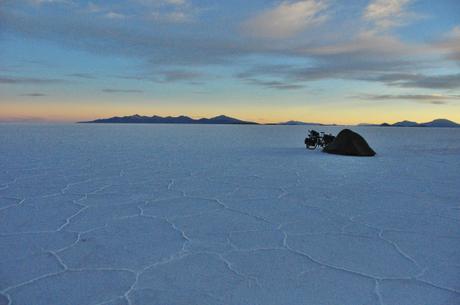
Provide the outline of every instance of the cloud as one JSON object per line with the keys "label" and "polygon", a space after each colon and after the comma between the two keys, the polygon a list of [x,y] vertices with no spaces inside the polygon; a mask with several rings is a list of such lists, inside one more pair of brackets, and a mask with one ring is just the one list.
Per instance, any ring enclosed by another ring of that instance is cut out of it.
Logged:
{"label": "cloud", "polygon": [[456,26],[450,31],[440,40],[434,43],[433,46],[438,49],[445,53],[448,59],[460,62],[460,25]]}
{"label": "cloud", "polygon": [[299,0],[297,1],[283,1],[278,5],[262,12],[245,21],[242,26],[245,33],[249,34],[256,37],[275,39],[287,38],[295,35],[307,29],[322,23],[327,19],[327,15],[325,11],[328,6],[324,0]]}
{"label": "cloud", "polygon": [[9,123],[42,123],[49,122],[49,119],[41,118],[42,117],[24,116],[19,116],[21,117],[15,116],[1,116],[0,114],[0,122]]}
{"label": "cloud", "polygon": [[177,6],[181,6],[188,5],[189,4],[187,0],[132,0],[130,1],[135,2],[148,6],[161,6],[168,5]]}
{"label": "cloud", "polygon": [[202,79],[204,76],[202,73],[193,71],[177,70],[169,70],[167,71],[162,71],[158,73],[158,77],[156,79],[157,82],[171,82],[190,81],[194,81],[198,79]]}
{"label": "cloud", "polygon": [[104,16],[107,18],[112,19],[125,19],[126,17],[126,15],[119,13],[111,11],[107,12]]}
{"label": "cloud", "polygon": [[185,0],[164,0],[164,2],[175,5],[183,5],[187,3],[187,1]]}
{"label": "cloud", "polygon": [[92,14],[97,14],[105,18],[114,20],[117,19],[124,19],[128,17],[128,16],[123,13],[116,11],[112,10],[109,6],[102,6],[93,2],[89,2],[85,7],[81,9],[82,12]]}
{"label": "cloud", "polygon": [[[435,68],[440,62],[432,58],[440,54],[428,44],[418,43],[408,43],[389,33],[379,32],[366,26],[359,26],[357,31],[348,33],[342,37],[332,36],[332,39],[323,38],[306,42],[302,45],[288,44],[284,46],[272,49],[273,53],[279,52],[278,55],[296,56],[306,59],[311,63],[307,65],[261,65],[248,69],[244,72],[239,74],[238,77],[250,83],[259,84],[253,80],[263,80],[268,77],[274,78],[281,83],[287,83],[294,86],[304,86],[306,82],[328,79],[357,80],[364,81],[376,81],[391,85],[396,85],[383,79],[389,74],[400,74],[411,75],[415,71],[427,68]],[[398,2],[399,6],[378,14],[377,9],[369,10],[369,15],[377,19],[392,16],[398,10],[400,16],[406,15],[402,13],[405,6]],[[415,86],[423,84],[410,83],[410,79],[403,85],[401,81],[401,86]]]}
{"label": "cloud", "polygon": [[307,82],[329,79],[342,79],[368,81],[376,81],[384,82],[388,81],[380,78],[390,74],[395,75],[402,71],[409,71],[414,67],[414,63],[410,61],[380,58],[376,58],[372,56],[368,57],[364,55],[354,57],[347,54],[341,54],[330,56],[317,56],[315,62],[310,64],[271,64],[254,66],[236,75],[241,79],[275,79],[286,83],[295,84],[304,84]]}
{"label": "cloud", "polygon": [[193,21],[193,19],[192,15],[190,15],[183,11],[162,12],[154,11],[156,12],[152,12],[150,18],[158,22],[171,23],[184,23]]}
{"label": "cloud", "polygon": [[113,77],[131,80],[141,81],[145,81],[159,83],[174,83],[179,82],[191,84],[203,84],[204,80],[208,79],[207,75],[201,72],[197,71],[177,69],[170,70],[155,70],[147,73],[136,75],[113,75]]}
{"label": "cloud", "polygon": [[[63,17],[46,18],[42,16],[18,11],[11,11],[7,13],[0,12],[0,21],[6,29],[24,36],[57,42],[71,48],[83,49],[97,54],[127,56],[144,60],[147,65],[155,66],[162,65],[187,65],[191,66],[217,64],[225,65],[234,64],[243,57],[248,56],[266,54],[276,56],[293,57],[301,57],[316,60],[330,60],[333,65],[336,56],[342,55],[353,56],[356,61],[369,56],[380,57],[384,55],[388,65],[390,55],[398,60],[401,54],[418,54],[416,48],[406,44],[395,38],[387,36],[381,37],[367,33],[362,33],[354,39],[339,42],[335,40],[329,41],[321,36],[318,41],[309,42],[302,39],[290,44],[274,41],[261,42],[248,37],[238,37],[232,33],[221,33],[221,35],[214,35],[207,24],[196,23],[190,29],[181,27],[180,31],[176,31],[175,25],[168,24],[154,30],[146,20],[132,18],[130,23],[121,25],[98,19],[77,15]],[[279,6],[289,6],[300,2],[288,2],[284,1]],[[181,15],[165,17],[179,20],[186,18]],[[314,3],[324,3],[315,0]]]}
{"label": "cloud", "polygon": [[435,105],[443,105],[448,104],[448,102],[442,101],[428,101],[427,103]]}
{"label": "cloud", "polygon": [[92,2],[89,2],[86,7],[86,11],[89,13],[98,13],[104,11],[104,9],[100,6]]}
{"label": "cloud", "polygon": [[74,2],[71,0],[25,0],[28,2],[34,5],[52,4],[71,4]]}
{"label": "cloud", "polygon": [[196,15],[199,10],[194,7],[189,1],[185,0],[133,0],[131,1],[136,2],[146,7],[149,12],[146,16],[147,19],[152,20],[156,22],[163,23],[185,23],[189,22],[194,21]]}
{"label": "cloud", "polygon": [[460,95],[444,94],[380,94],[358,94],[360,95],[350,96],[352,98],[359,99],[369,101],[383,101],[394,100],[409,101],[418,103],[423,104],[440,105],[444,105],[449,104],[453,102],[460,102]]}
{"label": "cloud", "polygon": [[384,31],[411,23],[412,21],[421,17],[420,15],[414,13],[408,12],[409,5],[415,1],[412,0],[372,0],[366,8],[363,14],[363,19],[374,25],[374,30],[379,31]]}
{"label": "cloud", "polygon": [[460,101],[460,95],[454,95],[432,94],[399,94],[395,95],[389,94],[380,95],[372,94],[360,94],[362,95],[352,96],[352,98],[356,98],[366,100],[408,100],[415,101],[421,103],[428,103],[437,105],[441,105],[449,103],[449,101]]}
{"label": "cloud", "polygon": [[18,77],[14,77],[0,76],[0,84],[20,85],[23,84],[39,85],[52,84],[63,82],[65,81],[61,79],[54,79],[38,78]]}
{"label": "cloud", "polygon": [[102,89],[102,92],[109,93],[143,93],[144,91],[136,89],[118,89],[109,88],[105,89]]}
{"label": "cloud", "polygon": [[127,6],[121,6],[110,2],[103,5],[92,2],[87,3],[85,7],[81,11],[85,13],[96,14],[107,19],[120,20],[129,18],[132,19],[142,19],[149,20],[161,23],[181,23],[193,21],[197,11],[188,1],[182,0],[131,0],[131,6],[129,10],[122,10]]}
{"label": "cloud", "polygon": [[88,73],[73,73],[71,74],[67,74],[66,76],[78,78],[89,79],[96,79],[96,76],[92,74]]}
{"label": "cloud", "polygon": [[253,85],[261,86],[267,88],[271,89],[284,90],[295,90],[300,89],[305,87],[304,85],[300,85],[295,83],[285,82],[277,80],[264,80],[252,78],[245,78],[246,83]]}
{"label": "cloud", "polygon": [[382,75],[374,79],[376,81],[380,81],[390,86],[394,86],[408,88],[417,88],[440,89],[460,89],[460,73],[456,74],[435,75],[415,74],[395,73],[393,74],[388,74]]}
{"label": "cloud", "polygon": [[46,94],[42,93],[28,93],[24,94],[21,94],[21,96],[34,97],[42,97],[47,96]]}
{"label": "cloud", "polygon": [[[289,40],[261,40],[232,32],[233,23],[225,24],[224,33],[215,23],[197,22],[189,26],[182,25],[188,17],[175,12],[185,12],[192,8],[190,1],[142,0],[128,0],[136,5],[128,11],[120,11],[126,15],[139,17],[122,24],[103,18],[104,14],[122,8],[102,1],[91,7],[87,1],[81,8],[88,6],[101,18],[95,18],[87,11],[69,15],[55,15],[50,19],[46,8],[32,13],[13,3],[0,13],[0,28],[21,37],[50,41],[72,49],[84,50],[99,55],[128,57],[139,62],[139,70],[130,78],[161,83],[195,83],[210,78],[203,71],[216,66],[236,68],[243,72],[236,76],[240,81],[257,86],[276,89],[297,89],[306,86],[307,82],[328,79],[338,79],[376,82],[395,87],[446,89],[458,88],[458,81],[455,74],[432,76],[421,73],[426,68],[439,68],[445,61],[441,54],[453,59],[458,58],[458,41],[460,31],[457,27],[438,41],[431,44],[408,42],[388,32],[378,32],[373,29],[376,21],[392,17],[387,8],[380,8],[383,12],[370,5],[380,1],[372,1],[361,16],[363,7],[358,8],[357,27],[353,27],[348,31],[343,30],[340,22],[331,24],[335,29],[327,28],[328,24],[305,32],[301,39]],[[242,26],[246,32],[268,38],[286,38],[300,33],[324,21],[330,15],[329,2],[307,0],[303,1],[282,1],[249,19]],[[411,1],[397,1],[398,5],[391,10],[394,16],[406,15]],[[273,65],[264,57],[275,58],[277,62],[298,62],[295,64]],[[91,78],[75,72],[70,77]],[[107,7],[98,7],[103,3],[112,5]],[[152,25],[151,20],[158,23],[168,23]],[[147,15],[156,17],[147,19]],[[257,65],[253,59],[257,57]]]}
{"label": "cloud", "polygon": [[393,36],[389,35],[378,35],[371,31],[364,31],[359,33],[349,41],[339,42],[316,46],[310,46],[296,49],[298,52],[306,54],[322,56],[340,55],[344,54],[362,56],[362,54],[371,55],[374,57],[380,57],[384,56],[388,58],[392,56],[397,57],[404,55],[428,54],[430,51],[425,45],[408,44]]}
{"label": "cloud", "polygon": [[281,65],[271,65],[257,66],[238,74],[238,78],[257,84],[253,79],[264,79],[268,78],[276,80],[283,83],[302,86],[307,82],[330,79],[355,80],[373,82],[379,82],[391,87],[436,89],[439,90],[460,89],[460,74],[428,75],[420,73],[400,72],[403,71],[410,71],[413,63],[409,61],[392,61],[388,63],[384,61],[379,62],[371,60],[365,59],[361,61],[347,61],[347,56],[344,57],[335,57],[333,61],[330,60],[321,62],[315,66]]}

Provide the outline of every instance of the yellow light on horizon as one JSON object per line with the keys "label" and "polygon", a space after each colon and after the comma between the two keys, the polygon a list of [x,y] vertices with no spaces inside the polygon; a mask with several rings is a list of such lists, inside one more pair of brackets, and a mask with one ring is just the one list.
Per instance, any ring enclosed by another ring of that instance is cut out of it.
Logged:
{"label": "yellow light on horizon", "polygon": [[291,107],[273,106],[274,105],[264,107],[249,105],[237,108],[219,104],[210,106],[209,104],[178,105],[150,104],[143,103],[133,104],[112,104],[105,102],[95,103],[68,102],[64,104],[52,101],[46,101],[39,104],[31,102],[20,102],[0,103],[0,120],[17,119],[34,119],[55,122],[73,122],[91,120],[116,116],[124,116],[137,114],[150,116],[154,115],[169,116],[187,115],[194,118],[213,117],[222,114],[244,120],[262,123],[274,123],[292,120],[328,124],[347,124],[395,122],[405,120],[411,120],[419,122],[425,122],[440,118],[444,118],[455,121],[460,123],[460,105],[420,105],[415,106],[410,104],[396,108],[385,105],[370,107],[352,106],[346,105],[339,107],[333,104],[321,105],[322,104]]}

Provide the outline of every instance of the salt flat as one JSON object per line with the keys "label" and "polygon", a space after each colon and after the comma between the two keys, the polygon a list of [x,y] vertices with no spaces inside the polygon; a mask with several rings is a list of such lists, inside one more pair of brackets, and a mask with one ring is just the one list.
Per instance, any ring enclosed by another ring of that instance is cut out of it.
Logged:
{"label": "salt flat", "polygon": [[[0,124],[0,305],[201,305],[402,304],[460,304],[460,129],[387,128],[367,127],[353,128],[365,137],[378,154],[375,158],[342,157],[304,150],[303,143],[307,128],[300,126],[204,126],[170,125],[24,125]],[[317,127],[337,134],[341,127]]]}

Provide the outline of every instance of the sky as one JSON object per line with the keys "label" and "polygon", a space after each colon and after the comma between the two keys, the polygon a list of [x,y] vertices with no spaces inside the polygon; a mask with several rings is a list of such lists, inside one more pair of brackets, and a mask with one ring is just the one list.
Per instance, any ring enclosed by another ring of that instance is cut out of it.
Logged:
{"label": "sky", "polygon": [[445,118],[460,122],[460,1],[456,0],[237,0],[226,1],[192,0],[0,0],[0,121],[37,121],[70,122],[122,115],[188,115],[195,118],[216,116],[222,114],[263,123],[293,120],[312,122],[345,124],[394,122],[405,120],[424,122],[439,118]]}

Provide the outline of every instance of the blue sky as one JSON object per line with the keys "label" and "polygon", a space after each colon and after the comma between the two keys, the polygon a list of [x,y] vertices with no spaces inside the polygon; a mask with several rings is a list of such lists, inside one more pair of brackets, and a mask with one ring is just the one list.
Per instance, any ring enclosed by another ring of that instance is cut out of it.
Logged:
{"label": "blue sky", "polygon": [[328,123],[390,122],[406,119],[422,121],[442,117],[460,121],[460,0],[363,0],[349,1],[329,0],[253,1],[157,0],[93,1],[81,0],[0,0],[0,121],[29,120],[68,121],[134,113],[168,115],[186,114],[196,117],[225,114],[263,122],[281,121],[290,119]]}

